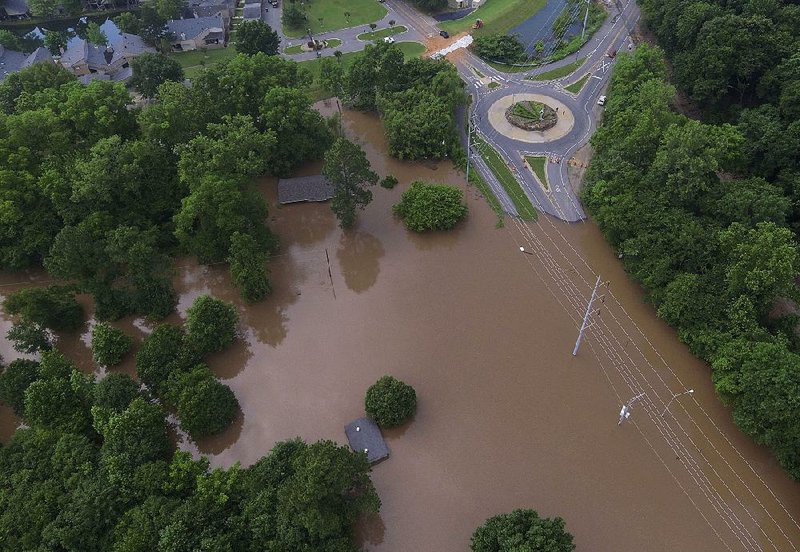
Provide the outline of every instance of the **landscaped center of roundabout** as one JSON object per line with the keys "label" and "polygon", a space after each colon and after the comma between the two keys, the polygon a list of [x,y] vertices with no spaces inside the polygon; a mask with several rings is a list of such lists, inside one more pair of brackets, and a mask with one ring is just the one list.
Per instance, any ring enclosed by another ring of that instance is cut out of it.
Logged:
{"label": "landscaped center of roundabout", "polygon": [[574,126],[574,117],[572,112],[561,102],[551,97],[540,94],[530,93],[509,94],[499,98],[489,108],[489,121],[494,129],[508,138],[529,143],[541,143],[556,140],[568,134]]}

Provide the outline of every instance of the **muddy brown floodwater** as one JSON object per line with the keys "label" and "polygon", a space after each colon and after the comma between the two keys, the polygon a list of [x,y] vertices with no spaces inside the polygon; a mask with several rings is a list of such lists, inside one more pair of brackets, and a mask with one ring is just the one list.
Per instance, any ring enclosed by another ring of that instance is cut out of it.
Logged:
{"label": "muddy brown floodwater", "polygon": [[[281,236],[282,253],[270,263],[275,292],[265,303],[244,307],[231,287],[225,268],[181,262],[175,282],[181,297],[176,322],[198,294],[208,293],[239,304],[245,340],[209,361],[214,371],[235,391],[244,412],[228,432],[198,444],[183,442],[181,447],[210,456],[214,465],[252,464],[278,441],[296,436],[347,443],[342,426],[362,414],[365,389],[383,374],[391,374],[415,386],[419,400],[418,414],[408,426],[386,433],[392,457],[375,467],[372,476],[383,503],[380,514],[359,524],[358,537],[366,549],[384,552],[467,550],[471,533],[488,516],[518,508],[533,507],[545,516],[563,516],[581,552],[795,550],[800,542],[798,487],[777,466],[769,454],[740,433],[714,395],[707,366],[692,357],[670,328],[657,319],[592,222],[568,226],[545,218],[526,226],[509,220],[504,229],[495,229],[495,216],[472,188],[467,189],[468,220],[450,233],[412,235],[391,215],[391,206],[413,179],[464,185],[463,177],[448,163],[410,164],[388,159],[380,121],[366,114],[344,113],[346,133],[363,147],[379,175],[394,174],[401,184],[393,190],[374,188],[374,199],[351,231],[341,232],[326,203],[275,207],[276,182],[265,179],[262,189],[272,206],[269,225]],[[603,291],[601,311],[577,357],[571,356],[578,320],[598,271],[611,285]],[[85,343],[85,338],[62,344],[83,369],[93,371]],[[617,426],[620,404],[643,392],[629,421]],[[2,437],[6,440],[16,423],[8,410],[0,410]],[[126,320],[120,326],[139,336],[149,330],[141,320]],[[691,387],[696,393],[676,399],[665,417],[659,415],[671,395]],[[6,293],[24,278],[15,274],[4,279]],[[0,338],[5,359],[15,356],[7,342]],[[121,369],[133,371],[130,359]]]}

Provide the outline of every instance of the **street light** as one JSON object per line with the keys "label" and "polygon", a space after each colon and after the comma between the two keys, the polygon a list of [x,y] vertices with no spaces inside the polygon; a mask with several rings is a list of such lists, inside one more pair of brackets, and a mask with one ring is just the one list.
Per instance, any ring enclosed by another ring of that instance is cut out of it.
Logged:
{"label": "street light", "polygon": [[528,255],[535,256],[533,253],[526,251],[524,247],[522,246],[519,247],[519,248],[521,252]]}
{"label": "street light", "polygon": [[645,396],[645,393],[641,393],[628,401],[628,403],[623,405],[620,412],[620,418],[619,416],[618,426],[622,424],[626,420],[630,417],[633,404],[641,398]]}
{"label": "street light", "polygon": [[669,407],[675,399],[683,395],[690,394],[694,394],[694,389],[690,389],[688,390],[680,393],[674,394],[670,400],[667,404],[664,410],[661,414],[662,418],[667,412]]}

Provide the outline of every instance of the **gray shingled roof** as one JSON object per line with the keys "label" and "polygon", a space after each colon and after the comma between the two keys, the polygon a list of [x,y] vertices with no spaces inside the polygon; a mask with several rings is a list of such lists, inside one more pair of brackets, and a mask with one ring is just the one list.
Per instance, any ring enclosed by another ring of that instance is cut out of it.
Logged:
{"label": "gray shingled roof", "polygon": [[81,39],[68,49],[64,53],[61,57],[61,64],[67,67],[73,67],[85,60],[91,68],[103,68],[108,65],[108,61],[105,56],[106,48],[89,43],[86,39]]}
{"label": "gray shingled roof", "polygon": [[211,4],[207,5],[198,5],[187,8],[190,14],[190,17],[200,18],[217,16],[221,16],[224,12],[228,10],[227,6],[223,4]]}
{"label": "gray shingled roof", "polygon": [[389,456],[389,450],[376,423],[368,418],[360,418],[345,426],[345,432],[352,449],[357,452],[365,452],[368,460],[371,464],[386,458]]}
{"label": "gray shingled roof", "polygon": [[249,3],[244,5],[243,12],[243,18],[246,20],[250,20],[261,19],[262,11],[262,7],[260,3]]}
{"label": "gray shingled roof", "polygon": [[284,204],[305,201],[325,201],[333,197],[333,187],[324,176],[320,175],[315,176],[301,177],[279,180],[278,185],[278,200],[280,204]]}
{"label": "gray shingled roof", "polygon": [[90,73],[85,75],[78,77],[78,81],[82,84],[87,85],[93,81],[97,80],[104,81],[110,81],[111,77],[105,73]]}
{"label": "gray shingled roof", "polygon": [[27,57],[25,53],[6,49],[0,45],[0,80],[4,79],[9,74],[20,70],[25,62]]}
{"label": "gray shingled roof", "polygon": [[155,52],[155,48],[147,45],[138,35],[125,33],[120,33],[120,37],[111,45],[114,51],[112,56],[111,63],[115,62],[122,57],[133,57],[146,52]]}
{"label": "gray shingled roof", "polygon": [[5,0],[3,3],[3,7],[5,11],[8,16],[17,16],[27,14],[29,11],[29,6],[25,0]]}
{"label": "gray shingled roof", "polygon": [[202,17],[167,21],[167,30],[175,35],[175,40],[193,40],[208,29],[217,29],[224,30],[224,24],[221,16],[213,16],[211,17]]}
{"label": "gray shingled roof", "polygon": [[48,62],[52,62],[53,59],[48,49],[43,47],[39,47],[24,60],[22,67],[25,68],[30,66],[35,63]]}

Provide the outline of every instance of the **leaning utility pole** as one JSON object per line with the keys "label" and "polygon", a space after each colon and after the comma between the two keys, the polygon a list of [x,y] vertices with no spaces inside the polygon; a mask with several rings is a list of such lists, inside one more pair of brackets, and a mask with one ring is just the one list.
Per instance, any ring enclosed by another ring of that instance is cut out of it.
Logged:
{"label": "leaning utility pole", "polygon": [[469,114],[468,110],[468,130],[467,153],[466,180],[469,184],[469,179],[471,159],[471,139],[472,129],[474,128],[473,119],[473,114]]}
{"label": "leaning utility pole", "polygon": [[586,3],[586,9],[583,26],[581,37],[581,42],[583,41],[585,33],[588,20],[589,9],[590,3],[591,0],[587,0]]}
{"label": "leaning utility pole", "polygon": [[596,283],[592,292],[582,324],[573,350],[572,355],[576,356],[581,343],[590,318],[593,313],[592,308],[594,302],[597,296],[597,291],[599,287],[601,279],[600,275],[598,275]]}

